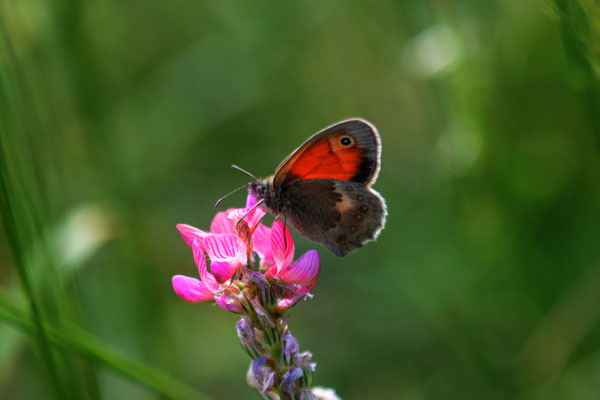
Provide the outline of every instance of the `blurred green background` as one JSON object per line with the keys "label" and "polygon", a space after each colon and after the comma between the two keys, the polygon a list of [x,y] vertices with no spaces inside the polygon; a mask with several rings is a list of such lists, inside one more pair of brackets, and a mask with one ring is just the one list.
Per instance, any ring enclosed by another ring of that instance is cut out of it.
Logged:
{"label": "blurred green background", "polygon": [[[312,301],[298,305],[289,315],[290,327],[304,350],[311,349],[318,363],[315,384],[335,388],[342,399],[597,399],[600,388],[600,4],[592,0],[244,1],[3,0],[0,4],[0,336],[0,399],[154,399],[165,398],[252,399],[259,396],[244,383],[249,357],[241,350],[235,331],[236,316],[205,304],[186,304],[173,293],[170,280],[174,274],[197,276],[191,253],[174,227],[179,222],[208,229],[215,200],[248,179],[228,166],[235,163],[262,177],[271,174],[279,162],[313,132],[342,119],[360,115],[379,127],[383,143],[382,171],[375,187],[387,200],[390,218],[379,240],[341,259],[294,233],[298,255],[315,247],[322,257],[322,273]],[[226,200],[225,208],[244,205],[243,193]]]}

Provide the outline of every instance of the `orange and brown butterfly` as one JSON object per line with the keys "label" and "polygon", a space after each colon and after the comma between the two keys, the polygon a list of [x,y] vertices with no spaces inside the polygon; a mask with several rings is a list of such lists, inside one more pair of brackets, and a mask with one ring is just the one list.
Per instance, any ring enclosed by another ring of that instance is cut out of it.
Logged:
{"label": "orange and brown butterfly", "polygon": [[308,239],[321,243],[337,256],[343,256],[367,242],[376,238],[384,226],[387,213],[385,202],[382,196],[370,187],[375,181],[380,170],[381,140],[376,128],[364,119],[349,119],[335,124],[315,134],[307,140],[278,166],[273,175],[263,179],[253,178],[247,185],[249,192],[275,216],[283,219]]}

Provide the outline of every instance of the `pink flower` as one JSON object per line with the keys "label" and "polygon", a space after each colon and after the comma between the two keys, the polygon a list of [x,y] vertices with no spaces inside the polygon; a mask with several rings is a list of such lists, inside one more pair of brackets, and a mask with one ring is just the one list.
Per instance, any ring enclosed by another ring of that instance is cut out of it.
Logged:
{"label": "pink flower", "polygon": [[[308,251],[293,263],[295,248],[293,239],[288,228],[284,226],[282,221],[276,220],[270,229],[259,222],[267,212],[260,206],[253,208],[257,201],[249,194],[245,208],[231,209],[217,214],[211,224],[210,233],[188,225],[180,224],[176,226],[185,242],[192,248],[200,279],[177,275],[172,278],[173,289],[179,297],[188,302],[197,302],[213,300],[222,308],[234,312],[241,313],[243,309],[242,304],[252,304],[253,298],[244,300],[243,289],[257,279],[246,279],[248,267],[256,269],[253,254],[259,255],[258,269],[277,291],[276,312],[281,313],[306,297],[315,285],[320,272],[320,258],[315,250]],[[210,261],[210,268],[207,267],[206,255]]]}
{"label": "pink flower", "polygon": [[[172,282],[174,290],[179,297],[188,302],[197,302],[211,300],[215,300],[220,307],[228,311],[237,312],[242,312],[241,308],[234,300],[236,294],[233,286],[225,286],[218,282],[214,275],[207,271],[206,258],[197,238],[193,239],[192,246],[195,260],[201,280],[180,275],[177,275],[172,278]],[[215,263],[224,265],[227,263],[220,263],[217,260]],[[229,291],[229,296],[224,292]]]}
{"label": "pink flower", "polygon": [[266,398],[279,398],[284,394],[286,398],[317,399],[311,390],[310,378],[315,370],[315,363],[311,362],[312,354],[307,351],[300,353],[300,344],[290,332],[284,313],[300,300],[312,297],[309,293],[316,284],[320,273],[320,261],[318,253],[311,249],[294,261],[295,245],[289,230],[282,221],[277,220],[268,228],[260,222],[266,212],[252,196],[248,196],[246,207],[217,213],[208,232],[184,224],[176,225],[185,242],[192,248],[194,260],[198,270],[199,279],[180,275],[173,276],[172,281],[174,290],[179,297],[188,302],[214,301],[221,308],[241,315],[241,320],[235,325],[242,347],[253,360],[247,374],[247,382]]}
{"label": "pink flower", "polygon": [[288,284],[288,289],[283,291],[283,295],[278,299],[276,311],[281,313],[296,304],[300,299],[305,298],[316,284],[320,271],[320,260],[316,250],[310,250],[293,263],[295,249],[293,240],[288,228],[283,225],[282,221],[278,220],[273,223],[271,230],[271,246],[275,265],[272,266],[266,273],[266,278],[277,279]]}

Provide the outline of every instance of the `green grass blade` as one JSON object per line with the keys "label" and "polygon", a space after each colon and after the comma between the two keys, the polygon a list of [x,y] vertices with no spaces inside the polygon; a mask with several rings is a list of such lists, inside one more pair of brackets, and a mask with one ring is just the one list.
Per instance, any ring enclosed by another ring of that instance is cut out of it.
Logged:
{"label": "green grass blade", "polygon": [[[170,376],[145,364],[130,358],[111,346],[99,340],[86,332],[74,328],[69,330],[55,328],[44,323],[44,330],[50,343],[58,348],[75,353],[82,357],[141,384],[171,399],[180,400],[212,400],[209,396]],[[0,294],[0,318],[30,334],[36,334],[35,323],[23,311],[4,296]]]}

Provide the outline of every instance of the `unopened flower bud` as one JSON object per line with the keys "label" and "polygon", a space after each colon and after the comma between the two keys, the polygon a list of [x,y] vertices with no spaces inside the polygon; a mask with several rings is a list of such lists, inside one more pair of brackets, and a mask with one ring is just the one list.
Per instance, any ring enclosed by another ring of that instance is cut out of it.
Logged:
{"label": "unopened flower bud", "polygon": [[318,400],[318,399],[314,393],[309,389],[304,389],[306,390],[301,390],[300,393],[299,399],[302,400]]}
{"label": "unopened flower bud", "polygon": [[257,379],[262,382],[263,380],[263,368],[267,360],[265,357],[260,357],[254,360],[253,360],[251,364],[251,368],[252,372]]}
{"label": "unopened flower bud", "polygon": [[263,382],[261,393],[262,394],[264,395],[268,390],[274,386],[275,382],[276,373],[275,372],[271,372],[269,373],[268,373]]}
{"label": "unopened flower bud", "polygon": [[314,362],[310,362],[313,356],[311,352],[307,351],[303,352],[295,355],[295,362],[297,366],[303,369],[307,369],[311,371],[315,371],[316,367],[316,363]]}
{"label": "unopened flower bud", "polygon": [[269,328],[273,329],[277,327],[271,316],[256,300],[251,300],[251,303],[256,313],[258,319],[261,324],[264,328]]}
{"label": "unopened flower bud", "polygon": [[246,377],[246,381],[248,385],[254,388],[259,391],[261,390],[262,386],[262,384],[254,374],[252,370],[252,367],[250,367],[247,372]]}
{"label": "unopened flower bud", "polygon": [[301,368],[291,367],[282,377],[282,381],[280,385],[280,389],[289,397],[294,398],[294,390],[293,385],[295,381],[296,381],[303,376]]}
{"label": "unopened flower bud", "polygon": [[259,298],[263,306],[268,309],[274,307],[276,303],[276,299],[275,294],[271,286],[263,274],[247,269],[245,272],[249,280],[255,285],[258,290]]}
{"label": "unopened flower bud", "polygon": [[244,347],[247,351],[251,353],[255,353],[259,351],[257,344],[255,339],[254,328],[251,322],[247,317],[242,317],[236,325],[237,334]]}
{"label": "unopened flower bud", "polygon": [[289,365],[294,356],[298,353],[299,349],[299,344],[296,338],[290,333],[286,333],[283,337],[284,349],[284,355],[287,365]]}

